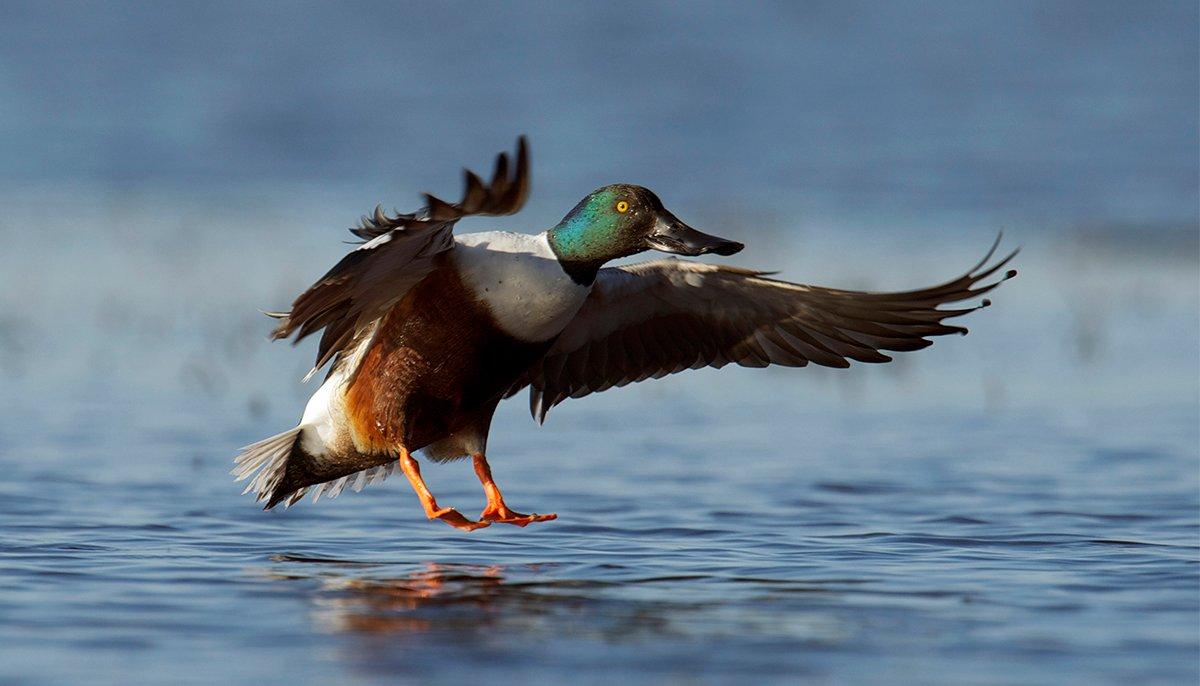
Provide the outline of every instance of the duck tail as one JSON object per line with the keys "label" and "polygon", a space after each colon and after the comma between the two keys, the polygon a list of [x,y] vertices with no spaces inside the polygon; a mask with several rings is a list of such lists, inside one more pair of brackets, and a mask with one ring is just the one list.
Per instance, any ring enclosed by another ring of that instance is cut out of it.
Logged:
{"label": "duck tail", "polygon": [[242,493],[254,492],[258,501],[268,501],[264,509],[270,509],[293,493],[280,493],[280,486],[285,476],[289,460],[298,448],[301,431],[305,428],[301,425],[244,447],[235,459],[235,467],[230,473],[239,481],[254,477]]}
{"label": "duck tail", "polygon": [[394,456],[383,454],[372,456],[354,455],[342,458],[309,455],[304,446],[304,430],[313,430],[312,425],[303,424],[245,447],[235,459],[235,467],[230,473],[236,477],[235,481],[251,480],[242,493],[254,493],[259,502],[265,501],[265,510],[270,510],[280,503],[288,507],[296,503],[312,490],[314,503],[321,497],[336,498],[348,485],[358,492],[367,485],[386,479],[389,475],[398,471],[399,463]]}

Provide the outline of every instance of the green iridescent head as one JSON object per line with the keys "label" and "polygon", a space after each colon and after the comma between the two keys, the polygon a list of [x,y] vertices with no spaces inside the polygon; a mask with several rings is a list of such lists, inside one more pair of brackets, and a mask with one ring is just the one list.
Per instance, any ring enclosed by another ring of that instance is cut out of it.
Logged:
{"label": "green iridescent head", "polygon": [[550,243],[560,261],[576,280],[590,283],[599,267],[608,261],[652,249],[683,255],[698,255],[712,252],[722,255],[731,255],[742,249],[742,244],[702,233],[688,226],[667,210],[656,195],[644,187],[626,184],[615,184],[600,188],[588,195],[549,232]]}

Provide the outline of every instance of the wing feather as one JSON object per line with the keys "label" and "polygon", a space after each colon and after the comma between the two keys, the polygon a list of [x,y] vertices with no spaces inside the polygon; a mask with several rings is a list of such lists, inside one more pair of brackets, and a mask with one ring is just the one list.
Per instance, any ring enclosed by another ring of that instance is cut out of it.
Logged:
{"label": "wing feather", "polygon": [[309,376],[344,351],[380,317],[436,267],[436,257],[454,248],[452,230],[458,220],[471,215],[503,215],[515,213],[523,206],[530,188],[529,158],[526,138],[518,138],[515,168],[510,179],[507,153],[498,155],[492,180],[486,185],[472,171],[464,170],[464,191],[460,202],[452,204],[425,193],[426,206],[418,212],[388,214],[379,206],[350,231],[363,241],[294,301],[289,311],[268,313],[280,320],[271,337],[276,340],[294,336],[295,343],[323,329],[315,364]]}
{"label": "wing feather", "polygon": [[531,411],[539,422],[559,402],[639,381],[706,366],[718,368],[730,363],[751,367],[771,365],[849,367],[852,361],[881,364],[892,359],[886,352],[914,351],[933,344],[927,337],[967,333],[967,328],[943,322],[991,304],[986,299],[978,306],[942,309],[943,305],[979,298],[1017,273],[1010,269],[997,280],[982,284],[1013,260],[1016,250],[992,264],[999,238],[980,262],[961,276],[931,287],[901,292],[863,292],[797,284],[771,278],[767,272],[667,259],[601,270],[589,298],[549,351],[509,391],[509,396],[529,385]]}

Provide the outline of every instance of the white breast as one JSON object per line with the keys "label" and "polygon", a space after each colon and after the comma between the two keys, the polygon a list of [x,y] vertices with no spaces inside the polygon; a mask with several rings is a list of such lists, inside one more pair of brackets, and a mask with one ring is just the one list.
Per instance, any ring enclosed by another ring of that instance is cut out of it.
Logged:
{"label": "white breast", "polygon": [[545,341],[559,334],[575,315],[588,295],[590,288],[576,283],[564,272],[552,250],[545,234],[532,235],[503,232],[484,232],[455,236],[457,245],[453,255],[464,283],[480,297],[504,332],[518,339],[529,341]]}

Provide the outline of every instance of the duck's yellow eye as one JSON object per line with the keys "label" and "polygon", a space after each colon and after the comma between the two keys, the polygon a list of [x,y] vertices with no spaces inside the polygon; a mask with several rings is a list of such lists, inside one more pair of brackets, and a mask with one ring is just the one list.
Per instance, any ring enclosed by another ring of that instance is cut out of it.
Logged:
{"label": "duck's yellow eye", "polygon": [[629,209],[629,202],[622,200],[617,202],[615,208],[618,213],[626,213]]}

